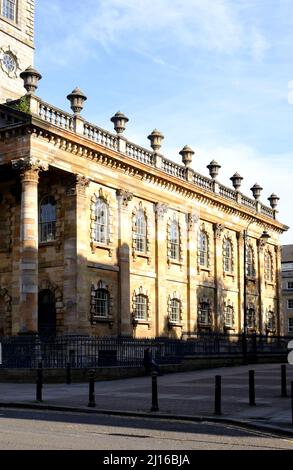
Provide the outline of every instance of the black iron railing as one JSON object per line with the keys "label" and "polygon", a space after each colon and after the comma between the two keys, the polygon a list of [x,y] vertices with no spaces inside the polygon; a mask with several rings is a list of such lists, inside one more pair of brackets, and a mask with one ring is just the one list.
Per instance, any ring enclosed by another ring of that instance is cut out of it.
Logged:
{"label": "black iron railing", "polygon": [[[35,336],[0,337],[0,341],[2,352],[2,368],[36,368],[41,361],[44,368],[66,368],[68,363],[74,368],[120,367],[139,366],[143,364],[144,350],[149,348],[154,359],[159,363],[180,363],[183,358],[191,357],[195,358],[210,357],[243,357],[243,343],[241,335],[205,333],[190,336],[186,335],[184,340],[179,340],[166,338],[144,339],[137,339],[125,337],[107,337],[71,336],[41,337]],[[288,343],[292,338],[288,337],[253,335],[247,335],[247,353],[251,360],[255,360],[260,356],[267,356],[272,355],[286,357]]]}

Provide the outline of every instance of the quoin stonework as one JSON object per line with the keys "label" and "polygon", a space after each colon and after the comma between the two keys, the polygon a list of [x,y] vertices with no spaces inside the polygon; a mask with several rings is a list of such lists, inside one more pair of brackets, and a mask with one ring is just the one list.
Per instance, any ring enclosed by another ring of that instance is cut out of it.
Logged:
{"label": "quoin stonework", "polygon": [[72,112],[63,111],[45,102],[36,94],[41,76],[33,67],[33,0],[1,0],[0,24],[0,218],[0,335],[13,335],[28,332],[149,337],[161,335],[175,337],[200,331],[242,332],[245,327],[248,332],[279,334],[285,332],[281,309],[281,258],[279,236],[288,228],[276,219],[278,198],[274,193],[269,197],[270,205],[264,205],[260,199],[262,188],[257,184],[251,187],[252,196],[248,197],[241,192],[242,176],[231,171],[231,188],[219,183],[220,164],[212,160],[208,167],[209,176],[200,175],[194,169],[199,156],[187,145],[180,152],[182,166],[163,156],[162,146],[164,137],[157,129],[149,133],[150,149],[143,148],[127,140],[128,118],[120,111],[111,118],[115,130],[111,133],[84,119],[85,95],[78,87],[67,96]]}

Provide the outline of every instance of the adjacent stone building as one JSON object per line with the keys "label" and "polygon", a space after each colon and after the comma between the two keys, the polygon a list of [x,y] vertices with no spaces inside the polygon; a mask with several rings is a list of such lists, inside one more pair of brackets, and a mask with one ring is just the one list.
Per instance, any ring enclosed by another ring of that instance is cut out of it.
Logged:
{"label": "adjacent stone building", "polygon": [[[26,70],[21,74],[25,90],[19,88],[19,78],[10,74],[1,58],[0,95],[3,103],[0,111],[0,336],[29,332],[149,337],[162,335],[176,337],[201,331],[241,332],[282,333],[284,326],[280,311],[281,293],[280,271],[281,263],[279,236],[288,228],[276,219],[278,196],[271,194],[269,207],[260,202],[261,187],[257,184],[252,187],[253,199],[246,196],[240,191],[242,177],[236,173],[231,177],[233,188],[218,183],[219,164],[213,160],[208,166],[210,177],[200,175],[191,168],[194,151],[186,145],[181,152],[182,166],[166,158],[161,153],[163,135],[155,129],[149,136],[151,150],[143,148],[127,140],[124,134],[128,118],[119,112],[111,118],[116,132],[112,133],[86,121],[81,115],[86,96],[77,88],[68,96],[73,114],[58,109],[35,96],[40,76],[27,60],[33,41],[33,0],[2,1],[0,47],[12,52]],[[22,31],[30,36],[30,44],[5,29],[8,25],[19,30],[29,18],[29,26]],[[8,18],[5,14],[8,5],[16,7],[17,14]],[[6,98],[15,98],[15,92],[19,99],[7,103]]]}
{"label": "adjacent stone building", "polygon": [[293,335],[293,245],[283,245],[282,248],[282,280],[283,302],[282,308],[284,319],[284,333],[287,335]]}

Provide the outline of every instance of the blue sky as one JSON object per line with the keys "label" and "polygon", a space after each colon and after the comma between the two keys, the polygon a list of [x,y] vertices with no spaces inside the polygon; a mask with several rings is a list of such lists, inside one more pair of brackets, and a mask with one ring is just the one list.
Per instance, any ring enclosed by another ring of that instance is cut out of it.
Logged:
{"label": "blue sky", "polygon": [[[243,188],[246,194],[251,195],[249,188],[257,181],[264,188],[262,199],[267,204],[266,198],[274,191],[281,197],[279,220],[293,227],[292,195],[293,171],[293,0],[82,0],[36,0],[36,66],[44,77],[37,92],[40,97],[63,109],[70,109],[65,96],[76,86],[80,86],[88,97],[83,114],[86,119],[112,131],[111,116],[120,109],[130,118],[125,136],[141,145],[148,147],[147,135],[156,127],[165,135],[162,152],[171,159],[181,161],[178,153],[186,143],[196,151],[193,164],[195,170],[207,175],[206,165],[214,158],[222,165],[220,181],[230,186],[229,178],[236,170],[244,177]],[[282,243],[293,243],[293,231],[291,230],[281,238]]]}

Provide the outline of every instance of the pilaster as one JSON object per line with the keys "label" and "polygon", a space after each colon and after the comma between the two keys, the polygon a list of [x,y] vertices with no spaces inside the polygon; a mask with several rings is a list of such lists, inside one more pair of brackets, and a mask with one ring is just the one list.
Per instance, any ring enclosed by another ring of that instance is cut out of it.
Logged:
{"label": "pilaster", "polygon": [[223,266],[222,243],[222,233],[224,230],[224,225],[219,223],[215,223],[213,227],[214,231],[214,256],[215,262],[214,277],[215,289],[214,298],[215,312],[214,323],[214,327],[216,331],[221,331],[223,328],[223,271]]}
{"label": "pilaster", "polygon": [[119,296],[118,319],[118,335],[124,335],[128,336],[133,334],[133,330],[131,322],[131,303],[130,280],[130,250],[129,241],[131,237],[130,233],[131,227],[129,223],[130,219],[128,205],[133,198],[133,194],[126,190],[117,190],[118,208],[118,242],[119,264]]}
{"label": "pilaster", "polygon": [[[156,238],[155,242],[156,252],[155,256],[156,262],[156,293],[155,328],[155,334],[157,338],[164,327],[163,320],[164,322],[164,311],[166,310],[167,298],[167,294],[165,282],[166,274],[167,258],[166,235],[166,224],[164,223],[165,217],[168,211],[168,207],[166,204],[158,203],[154,206],[156,225],[155,236]],[[161,319],[162,324],[159,323]]]}
{"label": "pilaster", "polygon": [[187,274],[188,278],[187,295],[187,333],[189,334],[194,332],[197,325],[197,282],[196,278],[197,274],[197,257],[196,255],[198,247],[197,248],[198,238],[197,227],[199,220],[198,214],[194,213],[188,214],[187,253]]}

